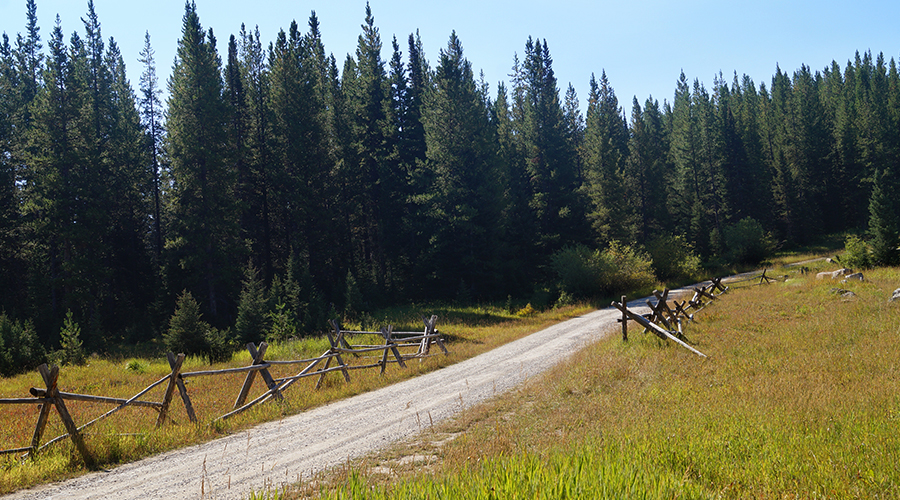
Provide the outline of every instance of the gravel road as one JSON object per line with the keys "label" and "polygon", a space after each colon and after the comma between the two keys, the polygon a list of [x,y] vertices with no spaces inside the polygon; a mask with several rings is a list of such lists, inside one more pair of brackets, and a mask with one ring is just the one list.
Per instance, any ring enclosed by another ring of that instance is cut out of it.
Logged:
{"label": "gravel road", "polygon": [[[96,472],[74,479],[11,494],[3,499],[105,499],[128,500],[186,499],[242,499],[251,492],[288,483],[379,449],[418,432],[431,421],[438,422],[509,389],[558,363],[576,350],[614,330],[619,312],[611,307],[569,320],[455,365],[377,390],[337,402],[207,443],[166,453],[105,471]],[[645,299],[632,302],[629,306],[640,311]]]}

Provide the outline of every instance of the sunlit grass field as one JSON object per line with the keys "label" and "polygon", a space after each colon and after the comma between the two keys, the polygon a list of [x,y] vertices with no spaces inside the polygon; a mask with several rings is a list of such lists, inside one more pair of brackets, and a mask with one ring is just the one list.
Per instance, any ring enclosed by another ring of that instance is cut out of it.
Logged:
{"label": "sunlit grass field", "polygon": [[[378,317],[366,318],[370,325],[344,324],[345,329],[374,329],[393,324],[395,331],[424,331],[421,315],[438,314],[438,330],[445,337],[450,354],[445,356],[435,346],[432,357],[408,361],[406,370],[391,363],[382,377],[378,368],[350,371],[351,383],[346,383],[340,373],[328,373],[319,391],[313,388],[318,377],[307,377],[285,391],[285,401],[265,403],[225,421],[213,422],[216,418],[230,411],[245,377],[245,373],[187,378],[185,382],[199,422],[192,425],[176,390],[169,414],[171,421],[156,429],[157,411],[151,408],[129,407],[85,430],[87,446],[100,467],[108,467],[161,452],[209,440],[263,421],[273,420],[342,398],[377,388],[458,362],[589,310],[588,306],[572,306],[521,317],[503,307],[473,307],[469,308],[413,306],[406,308],[380,312]],[[58,385],[60,391],[128,399],[169,373],[170,369],[165,359],[102,359],[93,357],[86,366],[61,366]],[[38,484],[82,474],[87,471],[69,439],[45,449],[33,460],[20,460],[18,455],[0,455],[0,494]],[[37,405],[0,406],[0,449],[25,447],[30,445],[39,411]],[[267,349],[266,360],[314,358],[328,349],[328,342],[325,336],[272,345]],[[45,388],[38,371],[0,380],[0,398],[29,398],[29,387]],[[67,408],[78,426],[110,410],[112,405],[66,401]],[[52,410],[41,444],[66,432],[57,412]],[[245,350],[234,356],[230,362],[216,365],[211,368],[224,368],[250,365],[250,356]],[[269,367],[274,378],[295,375],[304,365]],[[207,370],[211,367],[201,358],[187,358],[182,372]],[[351,344],[382,344],[384,339],[358,336],[348,338]],[[140,398],[147,401],[162,401],[165,383]],[[264,392],[264,382],[257,377],[248,401]],[[343,356],[350,365],[369,364],[374,360]]]}
{"label": "sunlit grass field", "polygon": [[[704,360],[679,347],[634,331],[625,344],[619,335],[610,335],[522,388],[479,407],[408,442],[289,492],[260,492],[259,497],[487,499],[580,498],[900,498],[900,302],[888,303],[892,291],[900,287],[900,268],[865,271],[866,283],[815,280],[815,270],[833,270],[838,266],[821,262],[810,265],[812,273],[802,276],[797,269],[778,269],[792,279],[771,285],[733,289],[698,314],[686,328],[687,337],[710,358]],[[853,291],[856,297],[844,298],[832,288]]]}

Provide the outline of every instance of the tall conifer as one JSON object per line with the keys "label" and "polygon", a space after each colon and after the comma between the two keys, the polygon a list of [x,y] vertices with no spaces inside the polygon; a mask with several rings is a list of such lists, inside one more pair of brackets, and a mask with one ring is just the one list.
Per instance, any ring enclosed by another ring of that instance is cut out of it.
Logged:
{"label": "tall conifer", "polygon": [[237,209],[234,198],[235,170],[227,161],[227,108],[223,92],[221,65],[212,31],[204,32],[200,24],[195,2],[185,4],[182,33],[169,85],[167,140],[168,153],[171,160],[172,187],[171,202],[171,225],[166,244],[171,259],[170,282],[173,289],[196,290],[212,321],[221,325],[227,313],[219,307],[233,302],[239,268]]}

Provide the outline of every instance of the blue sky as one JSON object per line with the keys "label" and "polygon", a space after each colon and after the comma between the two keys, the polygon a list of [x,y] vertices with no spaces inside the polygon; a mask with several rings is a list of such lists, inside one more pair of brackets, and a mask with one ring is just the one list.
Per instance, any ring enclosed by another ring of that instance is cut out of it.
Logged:
{"label": "blue sky", "polygon": [[[720,71],[730,83],[735,71],[751,76],[757,84],[770,81],[777,65],[791,73],[803,64],[819,71],[835,60],[843,66],[858,51],[883,52],[888,59],[900,57],[900,2],[861,0],[853,2],[826,0],[758,0],[754,2],[631,0],[486,1],[462,0],[439,2],[401,0],[371,0],[372,10],[384,44],[383,59],[390,59],[390,39],[396,34],[405,56],[407,36],[419,29],[428,60],[433,63],[455,29],[476,72],[483,71],[493,94],[499,80],[507,81],[515,53],[522,55],[527,37],[547,39],[562,94],[571,82],[584,104],[591,75],[605,70],[622,106],[628,111],[634,95],[642,105],[648,96],[670,101],[682,69],[690,81],[698,79],[709,88]],[[318,14],[326,50],[342,63],[348,53],[353,53],[364,17],[365,0],[324,0],[274,1],[196,0],[202,26],[214,29],[223,59],[229,35],[238,32],[242,22],[251,28],[257,25],[266,44],[295,18],[304,30],[311,10]],[[157,69],[163,87],[172,66],[184,10],[184,0],[157,0],[139,3],[126,0],[94,0],[105,38],[114,37],[122,50],[132,84],[136,88],[141,68],[137,60],[148,30],[156,53]],[[77,30],[82,33],[87,0],[37,0],[39,22],[44,47],[59,13],[66,36]],[[0,30],[14,38],[25,26],[25,0],[0,0]]]}

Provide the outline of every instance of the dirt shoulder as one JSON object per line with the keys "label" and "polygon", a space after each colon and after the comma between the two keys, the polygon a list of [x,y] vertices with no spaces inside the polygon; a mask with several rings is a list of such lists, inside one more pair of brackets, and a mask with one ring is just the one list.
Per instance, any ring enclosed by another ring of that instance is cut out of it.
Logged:
{"label": "dirt shoulder", "polygon": [[[613,331],[620,313],[614,309],[608,308],[574,318],[455,365],[377,390],[340,401],[274,422],[264,424],[215,441],[170,452],[105,471],[97,472],[67,481],[22,491],[3,497],[7,499],[108,499],[124,500],[189,499],[245,499],[250,492],[294,482],[323,470],[375,451],[414,434],[465,409],[512,388],[529,378],[553,366],[583,346]],[[640,307],[640,300],[629,306]]]}

